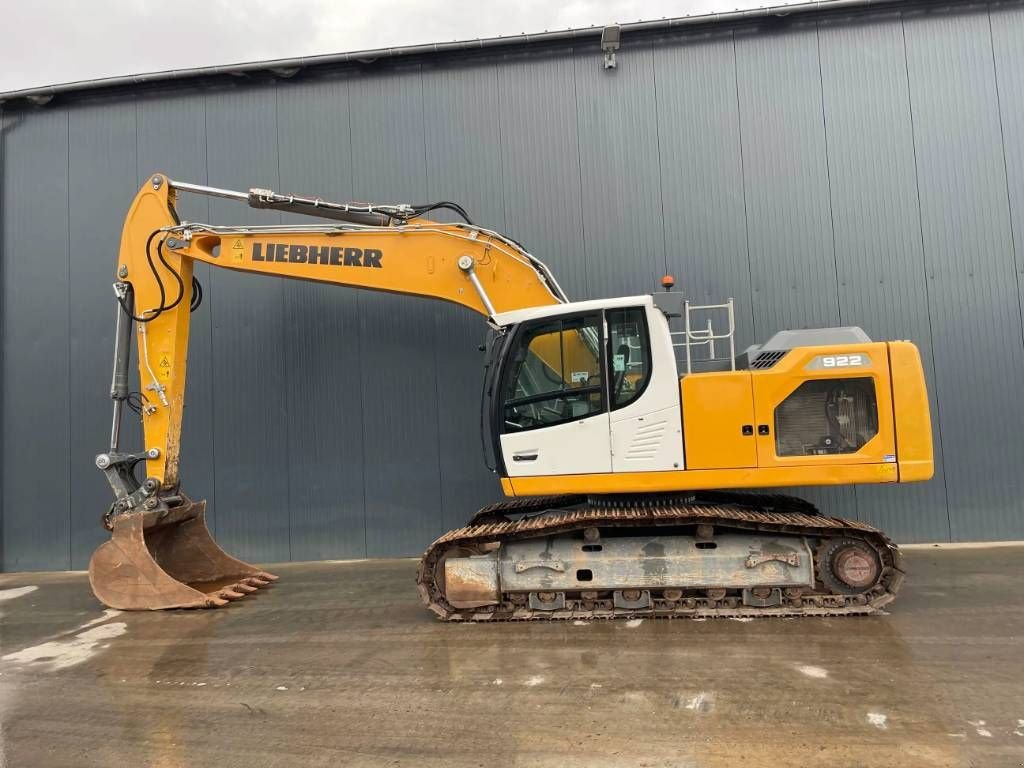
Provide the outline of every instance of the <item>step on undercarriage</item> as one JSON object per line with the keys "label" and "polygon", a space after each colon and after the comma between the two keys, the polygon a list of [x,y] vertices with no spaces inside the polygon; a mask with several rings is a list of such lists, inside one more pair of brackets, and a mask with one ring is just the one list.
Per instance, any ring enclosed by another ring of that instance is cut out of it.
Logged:
{"label": "step on undercarriage", "polygon": [[717,492],[635,496],[560,496],[507,501],[481,509],[465,527],[447,533],[429,546],[420,563],[416,584],[425,603],[440,619],[456,621],[521,620],[656,617],[731,617],[874,614],[894,599],[904,579],[901,556],[895,545],[878,530],[862,522],[821,515],[811,503],[791,496]]}

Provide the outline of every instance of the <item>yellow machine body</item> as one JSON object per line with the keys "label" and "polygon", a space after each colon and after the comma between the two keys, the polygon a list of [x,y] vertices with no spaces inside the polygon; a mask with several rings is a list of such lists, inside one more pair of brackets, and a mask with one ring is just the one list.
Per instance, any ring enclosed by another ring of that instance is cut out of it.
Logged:
{"label": "yellow machine body", "polygon": [[[649,472],[618,472],[501,479],[508,496],[592,493],[646,493],[725,488],[747,488],[909,482],[929,480],[933,473],[932,437],[928,398],[919,352],[913,343],[902,341],[840,346],[804,347],[793,350],[771,369],[690,373],[679,379],[686,469]],[[804,382],[837,380],[843,378],[870,378],[874,384],[878,422],[876,434],[855,452],[840,454],[801,453],[797,455],[779,455],[777,439],[777,410]],[[863,354],[871,364],[857,369],[806,369],[811,361],[824,357],[845,358]]]}

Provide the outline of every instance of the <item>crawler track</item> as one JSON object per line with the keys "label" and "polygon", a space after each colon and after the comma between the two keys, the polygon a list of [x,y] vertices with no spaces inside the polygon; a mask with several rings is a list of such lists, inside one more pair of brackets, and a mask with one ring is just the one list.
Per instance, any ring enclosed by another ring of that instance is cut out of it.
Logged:
{"label": "crawler track", "polygon": [[[796,497],[722,492],[702,492],[697,494],[632,496],[562,496],[512,500],[482,508],[466,526],[446,533],[427,549],[418,567],[417,584],[423,602],[441,619],[455,621],[548,620],[647,617],[702,617],[828,616],[875,613],[895,598],[904,578],[901,555],[895,545],[877,529],[862,522],[821,515],[813,505]],[[518,595],[505,595],[498,605],[472,609],[456,609],[447,602],[435,575],[442,572],[444,556],[481,551],[497,543],[569,533],[589,527],[612,528],[691,527],[700,524],[712,524],[716,529],[807,537],[816,553],[836,539],[853,539],[868,544],[878,556],[882,568],[875,584],[855,594],[826,586],[835,580],[820,572],[814,589],[798,594],[786,593],[782,605],[761,608],[743,604],[736,591],[710,597],[707,590],[684,590],[682,598],[672,601],[652,592],[653,606],[641,609],[614,608],[610,596],[589,597],[582,592],[566,593],[565,609],[552,611],[530,609]]]}

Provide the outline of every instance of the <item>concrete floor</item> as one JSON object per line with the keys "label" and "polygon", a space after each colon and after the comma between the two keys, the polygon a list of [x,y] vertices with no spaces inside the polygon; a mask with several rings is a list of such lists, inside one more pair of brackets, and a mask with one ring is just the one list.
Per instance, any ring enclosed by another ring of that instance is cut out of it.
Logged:
{"label": "concrete floor", "polygon": [[221,610],[106,615],[92,597],[84,574],[0,574],[0,767],[63,766],[503,766],[764,766],[1024,766],[1024,547],[972,550],[916,550],[906,553],[911,577],[889,616],[869,618],[610,622],[551,624],[453,625],[439,623],[422,609],[415,594],[413,560],[275,566],[282,579],[275,587]]}

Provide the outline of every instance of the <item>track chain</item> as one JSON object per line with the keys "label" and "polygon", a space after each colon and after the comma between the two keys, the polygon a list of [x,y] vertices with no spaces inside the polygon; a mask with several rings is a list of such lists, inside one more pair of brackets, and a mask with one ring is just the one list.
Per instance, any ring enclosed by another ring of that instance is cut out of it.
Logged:
{"label": "track chain", "polygon": [[[810,502],[785,495],[713,491],[688,494],[662,494],[619,496],[556,496],[519,499],[493,504],[478,511],[466,526],[448,532],[431,544],[420,561],[417,576],[417,587],[425,604],[441,619],[455,621],[508,621],[656,617],[675,618],[794,616],[832,616],[876,613],[895,598],[904,578],[900,551],[884,534],[864,522],[822,515]],[[872,546],[883,566],[876,585],[858,594],[846,594],[834,590],[820,580],[813,591],[797,596],[786,596],[782,606],[762,608],[743,605],[735,594],[717,598],[696,595],[673,601],[652,596],[653,607],[641,609],[613,608],[610,600],[588,600],[566,594],[566,609],[552,611],[534,610],[510,598],[497,605],[474,609],[456,609],[447,603],[434,575],[445,554],[454,550],[478,552],[497,543],[573,532],[590,526],[609,527],[673,526],[707,524],[720,528],[774,534],[787,534],[812,538],[812,552],[832,538],[858,539]]]}

